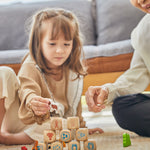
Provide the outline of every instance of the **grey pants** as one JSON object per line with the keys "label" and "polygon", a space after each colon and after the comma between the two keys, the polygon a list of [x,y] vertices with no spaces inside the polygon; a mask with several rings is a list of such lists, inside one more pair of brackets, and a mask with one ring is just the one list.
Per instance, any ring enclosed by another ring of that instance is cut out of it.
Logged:
{"label": "grey pants", "polygon": [[120,127],[121,127],[124,129],[129,130],[136,133],[141,136],[143,136],[150,137],[150,95],[140,94],[135,94],[131,95],[128,95],[119,97],[115,99],[113,104],[112,107],[112,112],[116,120]]}

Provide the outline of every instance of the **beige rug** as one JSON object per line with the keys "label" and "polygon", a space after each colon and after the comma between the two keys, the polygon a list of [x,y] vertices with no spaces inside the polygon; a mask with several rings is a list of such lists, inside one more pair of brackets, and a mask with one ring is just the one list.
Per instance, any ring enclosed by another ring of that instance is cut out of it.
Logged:
{"label": "beige rug", "polygon": [[[111,111],[111,107],[106,108],[105,110],[99,113],[92,113],[87,111],[87,109],[86,105],[83,105],[83,115],[85,119],[87,122],[87,126],[91,128],[92,127],[101,127],[104,131],[104,133],[102,134],[97,134],[91,135],[90,134],[89,139],[94,139],[96,142],[97,146],[97,150],[150,150],[150,138],[141,137],[131,132],[121,129],[116,123],[112,115]],[[123,147],[123,140],[122,135],[125,131],[127,133],[130,135],[131,145],[132,146],[127,147]],[[21,150],[21,147],[25,145],[11,146],[0,145],[0,150]],[[27,145],[25,146],[29,149],[27,150],[32,150],[32,145]],[[84,150],[82,147],[81,150]],[[66,150],[65,148],[64,150]]]}

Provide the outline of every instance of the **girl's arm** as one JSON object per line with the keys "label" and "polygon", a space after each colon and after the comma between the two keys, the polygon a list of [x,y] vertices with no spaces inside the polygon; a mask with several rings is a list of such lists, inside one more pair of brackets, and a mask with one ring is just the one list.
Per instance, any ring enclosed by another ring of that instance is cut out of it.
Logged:
{"label": "girl's arm", "polygon": [[[41,95],[42,95],[41,81],[42,79],[40,73],[36,67],[35,68],[35,64],[29,63],[25,63],[27,64],[23,64],[21,68],[18,76],[19,78],[20,83],[19,96],[21,102],[18,114],[20,119],[26,124],[30,124],[35,123],[37,118],[36,118],[35,114],[36,116],[38,112],[36,111],[35,110],[35,105],[38,105],[42,108],[43,103],[45,103]],[[32,99],[33,101],[34,99],[34,104],[32,109],[28,109],[30,108],[28,107]],[[35,102],[36,100],[36,104]],[[47,102],[48,104],[48,101]]]}

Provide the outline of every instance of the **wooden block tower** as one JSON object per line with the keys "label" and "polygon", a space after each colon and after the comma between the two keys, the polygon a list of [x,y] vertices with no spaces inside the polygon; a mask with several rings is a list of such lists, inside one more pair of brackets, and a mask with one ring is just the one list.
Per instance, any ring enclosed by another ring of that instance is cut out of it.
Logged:
{"label": "wooden block tower", "polygon": [[78,117],[68,117],[67,120],[67,129],[63,129],[62,118],[58,117],[51,117],[50,125],[51,129],[47,130],[44,131],[44,143],[39,143],[40,150],[80,150],[81,148],[81,144],[83,141],[84,149],[85,150],[96,150],[96,142],[93,140],[89,140],[88,137],[88,129],[86,128],[80,128],[80,124],[79,119]]}

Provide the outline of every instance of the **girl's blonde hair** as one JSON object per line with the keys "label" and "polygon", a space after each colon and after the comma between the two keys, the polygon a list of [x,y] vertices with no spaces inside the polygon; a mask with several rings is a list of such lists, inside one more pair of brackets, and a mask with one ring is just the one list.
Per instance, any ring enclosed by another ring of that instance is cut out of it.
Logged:
{"label": "girl's blonde hair", "polygon": [[57,39],[60,33],[63,33],[65,38],[65,40],[73,40],[73,46],[72,51],[69,57],[65,62],[63,65],[66,67],[67,67],[77,73],[79,78],[79,75],[86,75],[86,71],[81,62],[81,54],[83,46],[82,44],[81,35],[80,36],[78,21],[75,15],[71,12],[70,11],[58,8],[49,8],[51,9],[47,9],[40,11],[33,16],[32,26],[31,28],[29,40],[29,47],[30,53],[33,58],[37,64],[42,70],[43,72],[48,73],[50,72],[50,69],[46,64],[43,54],[42,55],[41,44],[42,36],[43,32],[42,27],[42,23],[51,19],[53,19],[52,36],[51,38],[53,39]]}

